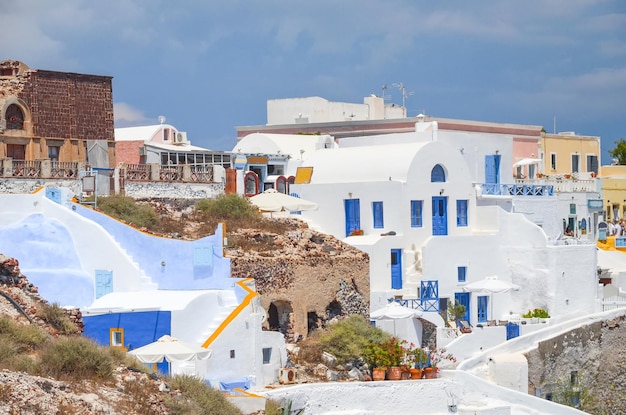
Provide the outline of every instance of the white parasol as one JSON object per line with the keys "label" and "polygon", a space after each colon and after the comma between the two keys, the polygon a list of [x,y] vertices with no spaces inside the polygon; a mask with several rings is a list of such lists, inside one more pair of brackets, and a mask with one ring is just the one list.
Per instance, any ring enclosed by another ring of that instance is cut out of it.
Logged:
{"label": "white parasol", "polygon": [[266,189],[263,193],[250,197],[249,201],[260,209],[258,210],[269,212],[279,212],[284,210],[289,212],[315,210],[319,209],[317,203],[281,193],[273,189]]}
{"label": "white parasol", "polygon": [[400,305],[398,302],[394,301],[375,311],[370,313],[370,318],[374,320],[393,320],[394,324],[394,336],[396,333],[396,327],[395,322],[399,319],[416,318],[422,316],[422,311],[414,309]]}
{"label": "white parasol", "polygon": [[[486,294],[490,294],[490,297],[493,297],[493,294],[505,293],[513,291],[518,291],[521,287],[515,284],[504,281],[495,276],[488,276],[480,280],[467,284],[462,287],[463,291],[481,293]],[[491,310],[489,315],[493,315],[493,298],[490,298],[489,301]]]}
{"label": "white parasol", "polygon": [[140,361],[144,363],[161,363],[164,359],[170,362],[191,361],[208,359],[212,353],[208,349],[186,343],[174,337],[168,335],[164,335],[156,341],[128,352],[129,354],[134,356]]}

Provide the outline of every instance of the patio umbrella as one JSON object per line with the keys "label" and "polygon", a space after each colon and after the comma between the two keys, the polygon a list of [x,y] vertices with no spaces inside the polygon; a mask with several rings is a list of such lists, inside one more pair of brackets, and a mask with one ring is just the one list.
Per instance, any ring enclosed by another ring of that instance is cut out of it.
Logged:
{"label": "patio umbrella", "polygon": [[165,359],[169,362],[191,361],[208,359],[212,353],[208,349],[186,343],[174,337],[168,335],[164,335],[156,341],[128,352],[130,354],[134,356],[140,361],[144,363],[160,363]]}
{"label": "patio umbrella", "polygon": [[263,193],[250,197],[249,201],[260,209],[258,210],[269,212],[279,212],[284,210],[290,212],[299,211],[318,210],[318,204],[314,202],[306,200],[279,192],[274,189],[266,189]]}
{"label": "patio umbrella", "polygon": [[520,289],[520,286],[501,280],[496,276],[489,276],[480,280],[470,283],[466,284],[461,288],[465,291],[469,292],[486,293],[490,294],[497,293],[504,293],[512,291],[516,291]]}
{"label": "patio umbrella", "polygon": [[[501,280],[496,276],[489,276],[480,280],[467,284],[462,287],[463,291],[480,293],[485,294],[489,294],[491,298],[494,294],[505,293],[512,291],[516,291],[520,289],[518,285]],[[493,315],[493,298],[490,299],[490,315]]]}
{"label": "patio umbrella", "polygon": [[370,318],[374,320],[393,320],[394,326],[394,337],[396,334],[396,320],[400,319],[415,318],[423,316],[420,310],[413,309],[402,305],[395,301],[394,301],[379,309],[370,313]]}
{"label": "patio umbrella", "polygon": [[539,164],[543,162],[543,160],[539,158],[524,158],[520,160],[519,160],[513,164],[513,167],[523,166],[528,165],[535,164]]}

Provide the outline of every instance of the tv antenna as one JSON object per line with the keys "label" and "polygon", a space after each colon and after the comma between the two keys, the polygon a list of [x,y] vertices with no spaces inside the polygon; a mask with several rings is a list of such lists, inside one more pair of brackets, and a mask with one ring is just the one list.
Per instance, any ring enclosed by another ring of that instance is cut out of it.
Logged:
{"label": "tv antenna", "polygon": [[414,92],[407,92],[406,89],[405,85],[403,83],[395,84],[394,82],[393,86],[401,90],[402,96],[402,105],[405,109],[406,107],[406,98],[407,98],[412,95],[414,95]]}

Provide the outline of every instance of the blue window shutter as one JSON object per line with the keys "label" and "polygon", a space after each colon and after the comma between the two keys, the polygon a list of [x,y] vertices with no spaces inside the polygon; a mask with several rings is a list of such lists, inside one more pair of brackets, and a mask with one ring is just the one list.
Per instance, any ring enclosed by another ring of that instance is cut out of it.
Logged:
{"label": "blue window shutter", "polygon": [[458,278],[458,282],[465,282],[466,280],[466,274],[467,268],[464,266],[459,266],[457,269]]}
{"label": "blue window shutter", "polygon": [[445,172],[442,166],[438,164],[436,165],[435,165],[431,171],[431,182],[445,182]]}
{"label": "blue window shutter", "polygon": [[372,202],[373,216],[373,222],[374,220],[373,227],[376,228],[383,228],[384,226],[383,213],[383,202],[381,201],[375,201],[377,202]]}
{"label": "blue window shutter", "polygon": [[411,203],[411,227],[422,227],[422,201],[412,200]]}
{"label": "blue window shutter", "polygon": [[468,226],[467,209],[468,201],[466,200],[457,200],[457,226]]}

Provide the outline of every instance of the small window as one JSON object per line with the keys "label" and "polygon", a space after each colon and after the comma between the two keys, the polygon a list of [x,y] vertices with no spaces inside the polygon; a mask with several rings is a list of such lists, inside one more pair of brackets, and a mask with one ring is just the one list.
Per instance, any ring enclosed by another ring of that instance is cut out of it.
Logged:
{"label": "small window", "polygon": [[381,201],[375,201],[377,202],[372,202],[373,218],[373,227],[376,228],[382,228],[384,227],[383,216],[383,202]]}
{"label": "small window", "polygon": [[556,153],[551,153],[550,157],[551,161],[551,168],[552,170],[556,170],[557,166],[557,160]]}
{"label": "small window", "polygon": [[233,349],[234,350],[230,350],[230,358],[233,359],[235,358],[235,350]]}
{"label": "small window", "polygon": [[572,166],[572,173],[577,172],[579,172],[579,165],[580,155],[578,154],[572,154],[571,159],[572,157],[572,162],[571,160]]}
{"label": "small window", "polygon": [[263,364],[269,364],[271,360],[272,348],[264,348],[262,349],[263,359]]}
{"label": "small window", "polygon": [[457,279],[458,277],[458,282],[465,282],[466,280],[466,276],[467,268],[464,266],[459,266],[457,269],[457,275],[458,273]]}
{"label": "small window", "polygon": [[113,347],[123,348],[124,346],[124,329],[122,328],[111,328],[110,331],[110,346]]}
{"label": "small window", "polygon": [[423,226],[422,217],[422,208],[423,202],[420,200],[412,200],[411,203],[411,227],[421,227]]}
{"label": "small window", "polygon": [[431,172],[431,182],[444,182],[446,181],[445,176],[445,172],[442,166],[438,164],[433,167],[433,168]]}
{"label": "small window", "polygon": [[598,172],[598,157],[595,155],[587,155],[586,158],[587,166],[586,164],[587,172],[599,173]]}
{"label": "small window", "polygon": [[48,149],[48,158],[52,161],[58,161],[59,157],[60,148],[57,146],[49,146]]}
{"label": "small window", "polygon": [[22,110],[19,106],[15,104],[10,104],[5,111],[6,127],[9,130],[23,130],[24,126],[24,114]]}
{"label": "small window", "polygon": [[468,226],[467,210],[468,202],[467,200],[457,200],[457,226],[461,227],[465,227]]}

